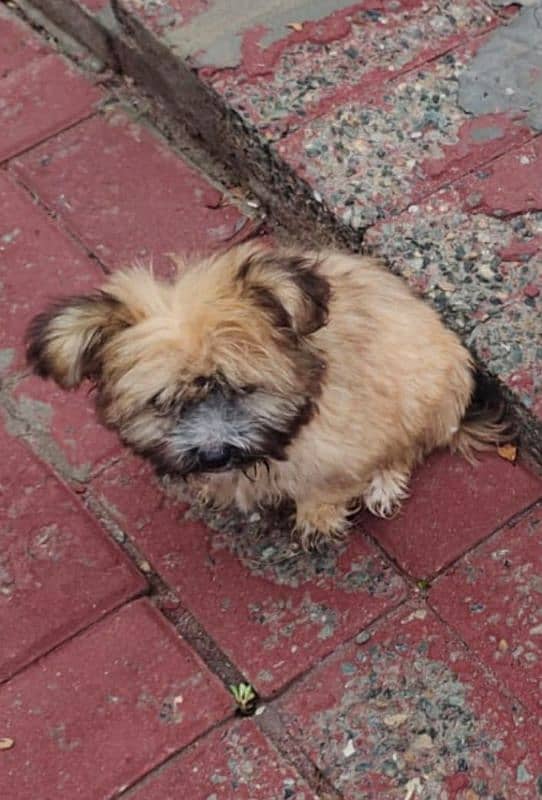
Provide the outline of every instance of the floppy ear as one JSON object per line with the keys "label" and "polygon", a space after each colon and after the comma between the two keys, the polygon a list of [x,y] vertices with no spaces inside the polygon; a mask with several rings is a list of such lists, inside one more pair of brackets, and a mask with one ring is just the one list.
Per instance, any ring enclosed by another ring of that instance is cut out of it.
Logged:
{"label": "floppy ear", "polygon": [[34,318],[27,329],[27,360],[37,374],[45,378],[52,377],[62,388],[76,388],[84,378],[97,376],[100,368],[100,350],[104,343],[115,333],[131,324],[126,307],[115,298],[104,292],[97,292],[88,296],[77,296],[58,301],[45,311]]}
{"label": "floppy ear", "polygon": [[243,282],[245,289],[259,305],[265,308],[274,318],[278,327],[290,327],[298,336],[305,336],[314,332],[326,324],[328,315],[328,305],[331,293],[329,283],[318,271],[318,259],[301,255],[261,250],[249,254],[241,264],[238,271],[238,279]]}

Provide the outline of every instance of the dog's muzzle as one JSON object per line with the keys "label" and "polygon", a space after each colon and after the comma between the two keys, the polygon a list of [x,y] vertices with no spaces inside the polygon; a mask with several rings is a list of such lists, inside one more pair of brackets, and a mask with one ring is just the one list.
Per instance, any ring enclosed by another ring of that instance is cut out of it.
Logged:
{"label": "dog's muzzle", "polygon": [[233,466],[240,461],[240,451],[232,445],[227,444],[217,445],[217,446],[200,449],[194,454],[194,462],[198,471],[205,472],[225,471]]}

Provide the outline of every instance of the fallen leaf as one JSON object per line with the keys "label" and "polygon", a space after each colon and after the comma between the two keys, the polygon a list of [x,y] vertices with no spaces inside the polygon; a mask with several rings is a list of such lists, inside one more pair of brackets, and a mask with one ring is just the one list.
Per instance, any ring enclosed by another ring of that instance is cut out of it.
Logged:
{"label": "fallen leaf", "polygon": [[446,293],[453,293],[456,291],[457,287],[453,284],[450,282],[445,280],[441,280],[438,284],[439,288]]}
{"label": "fallen leaf", "polygon": [[286,26],[297,32],[300,32],[303,28],[303,23],[297,22],[292,22]]}
{"label": "fallen leaf", "polygon": [[0,738],[0,750],[7,750],[11,749],[14,745],[15,743],[14,739],[7,737],[3,738]]}
{"label": "fallen leaf", "polygon": [[498,447],[497,450],[500,457],[512,463],[516,461],[517,457],[517,447],[512,444],[505,444]]}

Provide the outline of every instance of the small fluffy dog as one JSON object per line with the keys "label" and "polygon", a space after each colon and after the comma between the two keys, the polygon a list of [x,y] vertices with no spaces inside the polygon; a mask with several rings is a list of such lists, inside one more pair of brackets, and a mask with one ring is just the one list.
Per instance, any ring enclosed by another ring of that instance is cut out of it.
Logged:
{"label": "small fluffy dog", "polygon": [[113,273],[100,292],[62,300],[34,319],[28,331],[28,359],[40,376],[53,378],[62,388],[76,388],[86,377],[95,383],[97,408],[104,424],[118,431],[124,443],[172,476],[196,476],[203,499],[222,506],[235,503],[242,511],[288,498],[296,503],[295,526],[305,546],[344,534],[352,506],[361,500],[374,515],[390,516],[405,498],[411,469],[430,451],[447,446],[467,456],[498,438],[499,426],[468,412],[475,386],[472,360],[456,336],[446,329],[435,312],[374,259],[333,252],[305,252],[269,247],[252,241],[188,266],[179,259],[179,277],[168,283],[139,268]]}

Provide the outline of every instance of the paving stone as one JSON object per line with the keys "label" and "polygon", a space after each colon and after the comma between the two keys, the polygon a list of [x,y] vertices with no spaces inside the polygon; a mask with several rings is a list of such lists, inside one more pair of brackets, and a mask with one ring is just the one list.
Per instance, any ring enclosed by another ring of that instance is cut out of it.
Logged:
{"label": "paving stone", "polygon": [[430,593],[430,602],[444,619],[450,623],[465,641],[497,675],[506,687],[542,722],[542,600],[542,507],[538,506],[514,525],[503,530],[463,559],[435,584]]}
{"label": "paving stone", "polygon": [[2,646],[0,654],[0,682],[70,636],[94,622],[115,607],[144,591],[146,584],[128,560],[70,492],[20,443],[0,428],[0,506],[3,510],[3,520],[0,532],[0,627],[2,631]]}
{"label": "paving stone", "polygon": [[542,211],[542,188],[540,181],[542,174],[542,139],[538,138],[520,148],[512,150],[494,162],[477,171],[468,181],[462,181],[458,187],[464,206],[475,213],[486,213],[500,219],[527,213]]}
{"label": "paving stone", "polygon": [[[52,381],[45,382],[40,378],[32,376],[22,379],[13,389],[11,395],[15,405],[15,412],[21,421],[30,426],[29,436],[35,449],[52,462],[67,477],[82,483],[88,479],[93,469],[121,454],[121,446],[116,435],[100,424],[97,419],[91,389],[86,384],[77,392],[63,392]],[[55,452],[50,454],[51,443],[55,448]]]}
{"label": "paving stone", "polygon": [[465,207],[462,193],[472,188],[470,195],[473,201],[480,197],[476,184],[470,179],[456,188],[442,190],[422,204],[411,206],[408,211],[369,230],[366,239],[368,246],[379,255],[383,256],[394,272],[401,274],[415,290],[431,301],[449,324],[461,333],[470,333],[479,322],[484,322],[516,300],[532,306],[534,299],[529,297],[531,286],[539,280],[542,249],[542,213],[527,213],[505,219],[483,213],[472,213]]}
{"label": "paving stone", "polygon": [[[494,23],[495,19],[483,4],[464,0],[444,0],[440,3],[385,0],[378,2],[371,0],[337,12],[327,19],[301,24],[299,30],[290,30],[282,39],[265,49],[245,31],[242,63],[237,68],[209,73],[209,68],[200,71],[200,76],[207,80],[232,108],[272,139],[310,119],[345,103],[371,96],[377,84],[385,91],[385,84],[393,77],[445,52],[468,36],[478,34]],[[135,13],[141,6],[130,0],[127,4]]]}
{"label": "paving stone", "polygon": [[76,294],[89,291],[103,279],[103,273],[96,265],[31,199],[27,192],[19,186],[6,174],[0,172],[0,315],[2,319],[0,330],[0,374],[25,368],[24,334],[29,321],[52,298],[66,294]]}
{"label": "paving stone", "polygon": [[193,745],[190,749],[174,759],[155,775],[151,776],[129,796],[139,800],[177,800],[181,786],[183,794],[193,800],[304,800],[318,800],[316,796],[299,776],[278,754],[252,721],[244,720],[213,732]]}
{"label": "paving stone", "polygon": [[540,417],[542,398],[542,318],[539,310],[542,273],[542,142],[538,139],[503,156],[447,189],[441,191],[395,218],[383,222],[368,231],[366,244],[386,259],[392,269],[405,277],[413,287],[431,301],[453,328],[467,335],[466,340],[488,370],[505,384],[524,407]]}
{"label": "paving stone", "polygon": [[256,515],[251,522],[233,513],[206,516],[214,532],[188,514],[179,489],[166,494],[151,477],[147,465],[130,458],[103,472],[94,482],[93,492],[110,511],[121,528],[137,543],[154,567],[175,590],[183,603],[198,619],[219,645],[263,695],[268,696],[387,609],[402,600],[405,589],[401,580],[363,535],[353,535],[345,546],[319,555],[304,555],[291,547],[289,520]]}
{"label": "paving stone", "polygon": [[411,606],[379,624],[367,644],[343,647],[280,700],[280,713],[289,730],[347,800],[366,798],[432,800],[443,797],[467,800],[485,797],[533,800],[542,775],[541,734],[512,703],[503,697],[475,664],[470,652],[424,607]]}
{"label": "paving stone", "polygon": [[46,54],[48,50],[41,40],[25,25],[4,7],[0,7],[0,82],[13,70],[26,65],[32,60]]}
{"label": "paving stone", "polygon": [[151,604],[144,599],[126,606],[43,659],[5,685],[0,692],[2,734],[14,740],[14,747],[2,753],[2,775],[0,779],[4,796],[25,800],[35,800],[37,787],[41,798],[69,797],[84,800],[105,800],[114,796],[229,713],[231,704],[227,693]]}
{"label": "paving stone", "polygon": [[478,464],[473,466],[456,456],[441,453],[433,455],[414,475],[410,486],[411,494],[398,515],[390,520],[381,520],[364,512],[361,525],[376,537],[378,541],[406,572],[417,579],[424,579],[439,571],[505,523],[510,518],[542,497],[542,481],[519,464],[512,464],[497,456],[490,455],[482,458]]}
{"label": "paving stone", "polygon": [[103,116],[96,116],[47,142],[13,163],[14,170],[108,267],[125,266],[137,259],[145,263],[152,262],[159,270],[172,272],[172,266],[167,254],[173,252],[193,252],[228,244],[246,221],[235,208],[221,206],[222,195],[145,128],[114,109]]}
{"label": "paving stone", "polygon": [[371,101],[348,103],[318,118],[277,144],[277,153],[298,175],[306,180],[320,198],[343,223],[356,230],[364,228],[415,203],[444,184],[457,178],[508,149],[529,139],[533,134],[520,114],[504,113],[471,117],[458,106],[459,77],[484,37],[394,81],[382,91],[377,90]]}
{"label": "paving stone", "polygon": [[524,298],[505,307],[501,313],[478,325],[469,338],[469,344],[491,373],[497,376],[514,397],[540,421],[542,417],[542,274],[537,279],[524,288]]}
{"label": "paving stone", "polygon": [[1,80],[0,123],[4,131],[0,144],[0,162],[23,151],[92,113],[104,96],[102,91],[84,78],[60,56],[51,54],[40,58],[31,58],[29,63],[12,72]]}

